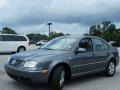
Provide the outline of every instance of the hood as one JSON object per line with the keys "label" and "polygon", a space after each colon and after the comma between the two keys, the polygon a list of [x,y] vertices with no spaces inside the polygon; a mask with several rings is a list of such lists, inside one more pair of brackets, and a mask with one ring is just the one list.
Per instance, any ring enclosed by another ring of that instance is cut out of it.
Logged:
{"label": "hood", "polygon": [[62,54],[66,53],[68,51],[64,51],[52,50],[38,49],[34,50],[29,51],[16,54],[11,57],[12,59],[19,60],[24,60],[22,61],[29,60],[38,60],[43,59],[41,60],[45,59],[48,59],[52,57],[55,57]]}

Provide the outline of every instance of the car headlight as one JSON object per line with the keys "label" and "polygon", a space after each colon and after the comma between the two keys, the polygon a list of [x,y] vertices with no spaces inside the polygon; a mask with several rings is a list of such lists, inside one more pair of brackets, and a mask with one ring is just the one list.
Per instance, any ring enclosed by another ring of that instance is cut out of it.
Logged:
{"label": "car headlight", "polygon": [[37,63],[38,62],[32,61],[27,61],[24,63],[24,67],[28,68],[32,68],[36,67]]}

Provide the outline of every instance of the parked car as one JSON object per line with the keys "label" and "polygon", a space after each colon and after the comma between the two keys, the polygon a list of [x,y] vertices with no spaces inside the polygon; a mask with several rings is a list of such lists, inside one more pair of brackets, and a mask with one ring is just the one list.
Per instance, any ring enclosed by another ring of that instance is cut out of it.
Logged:
{"label": "parked car", "polygon": [[0,34],[0,53],[8,52],[6,53],[11,52],[21,52],[26,51],[29,45],[29,41],[27,37],[25,36],[20,35],[6,34]]}
{"label": "parked car", "polygon": [[36,42],[34,41],[29,41],[29,45],[36,45]]}
{"label": "parked car", "polygon": [[69,80],[68,79],[86,75],[95,73],[100,72],[104,73],[106,76],[110,77],[114,75],[116,71],[116,67],[118,66],[119,62],[119,57],[118,50],[110,45],[104,40],[100,38],[91,36],[79,36],[81,37],[73,36],[64,36],[53,39],[46,44],[41,47],[41,48],[34,50],[16,54],[11,57],[9,62],[6,64],[5,65],[5,69],[8,75],[12,78],[18,81],[35,82],[48,82],[52,85],[53,89],[54,90],[62,90],[65,80]]}
{"label": "parked car", "polygon": [[38,42],[37,41],[36,46],[41,46],[47,43],[47,40],[42,40]]}
{"label": "parked car", "polygon": [[119,47],[120,45],[120,41],[110,41],[109,44],[115,47]]}

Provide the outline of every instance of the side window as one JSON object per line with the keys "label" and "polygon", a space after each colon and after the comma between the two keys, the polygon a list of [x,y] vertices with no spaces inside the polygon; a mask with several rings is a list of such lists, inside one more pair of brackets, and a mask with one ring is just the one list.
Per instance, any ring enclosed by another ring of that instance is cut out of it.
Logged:
{"label": "side window", "polygon": [[109,48],[109,46],[104,42],[103,42],[105,50],[108,50]]}
{"label": "side window", "polygon": [[15,41],[15,37],[10,35],[3,35],[3,40],[6,41]]}
{"label": "side window", "polygon": [[90,38],[86,38],[82,40],[81,40],[79,44],[79,48],[85,48],[87,52],[88,51],[93,51],[92,43]]}
{"label": "side window", "polygon": [[2,36],[1,34],[0,37],[0,41],[3,41]]}
{"label": "side window", "polygon": [[21,36],[16,36],[16,41],[27,41],[27,39],[25,37]]}
{"label": "side window", "polygon": [[27,41],[27,39],[25,37],[21,36],[16,36],[8,35],[4,35],[3,38],[4,41]]}
{"label": "side window", "polygon": [[104,49],[104,47],[103,42],[99,39],[93,39],[94,44],[96,52],[97,51],[103,51]]}

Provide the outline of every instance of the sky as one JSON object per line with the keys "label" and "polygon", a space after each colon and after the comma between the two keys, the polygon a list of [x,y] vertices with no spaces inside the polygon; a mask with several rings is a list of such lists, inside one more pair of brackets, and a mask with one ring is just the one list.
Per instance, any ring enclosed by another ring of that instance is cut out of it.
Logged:
{"label": "sky", "polygon": [[106,20],[110,20],[117,25],[118,28],[120,24],[120,0],[0,0],[0,29],[7,26],[13,29],[20,34],[35,33],[48,34],[48,28],[47,24],[48,22],[52,22],[53,24],[51,27],[51,31],[69,33],[73,35],[81,35],[89,32],[89,27],[95,24],[99,24],[101,22]]}

